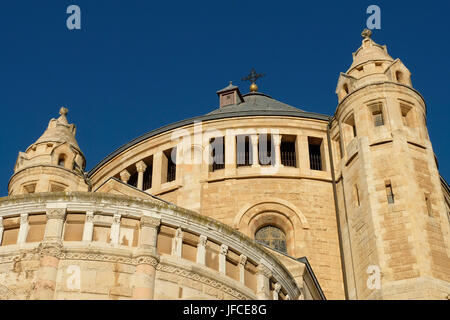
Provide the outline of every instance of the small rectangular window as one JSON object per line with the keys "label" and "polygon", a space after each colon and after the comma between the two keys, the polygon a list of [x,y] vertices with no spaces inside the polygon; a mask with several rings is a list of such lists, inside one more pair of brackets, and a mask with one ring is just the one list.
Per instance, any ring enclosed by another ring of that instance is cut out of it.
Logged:
{"label": "small rectangular window", "polygon": [[164,182],[170,182],[175,180],[176,178],[176,156],[177,150],[175,146],[174,148],[164,151],[164,157],[165,155],[164,164],[167,164],[166,173],[166,181]]}
{"label": "small rectangular window", "polygon": [[413,113],[411,111],[412,107],[408,105],[402,103],[400,106],[402,117],[402,121],[404,126],[409,127],[413,127],[414,125]]}
{"label": "small rectangular window", "polygon": [[395,201],[393,191],[392,186],[390,182],[386,182],[385,186],[387,198],[389,204],[394,204]]}
{"label": "small rectangular window", "polygon": [[310,169],[313,170],[319,171],[323,171],[324,165],[323,167],[322,150],[323,138],[308,137],[309,156],[310,160]]}
{"label": "small rectangular window", "polygon": [[259,148],[258,147],[259,157],[259,161],[260,165],[274,165],[275,163],[275,154],[274,147],[272,139],[272,136],[269,134],[261,134],[260,133],[258,142]]}
{"label": "small rectangular window", "polygon": [[281,157],[281,161],[282,165],[290,167],[297,167],[296,143],[296,136],[283,135],[282,138],[280,146]]}
{"label": "small rectangular window", "polygon": [[212,139],[211,139],[210,143],[211,153],[213,163],[212,164],[211,169],[213,172],[219,170],[224,169],[225,167],[225,148],[224,137],[217,137]]}

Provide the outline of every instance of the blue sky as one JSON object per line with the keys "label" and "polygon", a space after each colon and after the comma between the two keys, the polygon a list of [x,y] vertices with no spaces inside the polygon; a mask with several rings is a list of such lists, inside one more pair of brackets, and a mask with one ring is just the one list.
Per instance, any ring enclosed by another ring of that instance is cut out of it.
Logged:
{"label": "blue sky", "polygon": [[[143,1],[131,0],[115,1],[91,0],[25,1],[17,0],[0,3],[0,107],[2,111],[0,130],[0,196],[7,195],[7,186],[19,151],[23,151],[41,135],[52,117],[57,117],[61,105],[69,107],[69,122],[77,124],[77,140],[87,158],[87,170],[91,168],[112,151],[141,134],[169,123],[207,113],[217,107],[216,91],[226,86],[231,79],[246,94],[249,85],[239,80],[253,68],[268,75],[259,81],[260,90],[279,100],[305,110],[332,115],[337,105],[335,90],[339,73],[347,70],[352,61],[352,54],[361,44],[360,34],[367,19],[366,8],[373,3],[381,7],[382,29],[373,32],[376,43],[386,44],[392,57],[401,59],[413,74],[413,85],[424,96],[428,106],[428,127],[442,175],[450,181],[450,153],[448,146],[450,53],[448,16],[450,5],[447,1],[254,1]],[[81,9],[81,30],[71,31],[66,28],[66,7],[76,3]]]}

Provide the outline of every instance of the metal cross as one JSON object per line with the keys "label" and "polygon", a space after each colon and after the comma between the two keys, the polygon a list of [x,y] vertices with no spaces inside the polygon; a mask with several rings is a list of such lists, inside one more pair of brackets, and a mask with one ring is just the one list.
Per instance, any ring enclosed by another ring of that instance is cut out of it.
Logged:
{"label": "metal cross", "polygon": [[257,74],[254,68],[253,67],[250,73],[247,77],[242,78],[242,81],[250,81],[254,84],[257,79],[262,77],[265,76],[265,73],[263,73]]}

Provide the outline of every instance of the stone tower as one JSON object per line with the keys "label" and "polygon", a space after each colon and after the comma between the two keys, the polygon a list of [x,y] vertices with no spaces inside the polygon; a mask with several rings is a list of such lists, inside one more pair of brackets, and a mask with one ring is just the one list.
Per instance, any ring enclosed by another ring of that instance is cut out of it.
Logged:
{"label": "stone tower", "polygon": [[85,158],[79,147],[75,138],[76,128],[74,124],[69,124],[66,117],[68,110],[65,108],[60,108],[60,118],[50,120],[48,127],[40,138],[27,149],[25,153],[19,152],[18,158],[14,169],[14,173],[10,180],[8,188],[9,196],[13,195],[46,192],[71,191],[88,191],[89,188],[85,178],[84,171],[86,163]]}
{"label": "stone tower", "polygon": [[365,29],[361,46],[353,55],[353,62],[347,72],[340,75],[337,86],[338,106],[330,127],[332,146],[335,151],[334,164],[342,255],[347,290],[349,299],[445,299],[450,292],[450,273],[449,222],[436,161],[426,124],[426,104],[420,93],[413,88],[409,71],[399,59],[394,59],[388,54],[386,46],[377,45],[371,38],[371,32]]}

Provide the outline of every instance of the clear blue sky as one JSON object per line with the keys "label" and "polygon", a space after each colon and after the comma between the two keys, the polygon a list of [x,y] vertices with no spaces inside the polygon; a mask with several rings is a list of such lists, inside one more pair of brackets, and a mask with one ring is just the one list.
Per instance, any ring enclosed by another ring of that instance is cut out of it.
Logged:
{"label": "clear blue sky", "polygon": [[[450,181],[449,125],[450,27],[448,20],[450,6],[448,1],[234,1],[136,1],[88,0],[1,1],[0,8],[0,111],[0,195],[7,195],[7,186],[19,151],[23,151],[41,135],[52,117],[57,117],[61,105],[69,107],[69,122],[77,124],[77,140],[87,159],[87,170],[91,168],[109,153],[137,136],[166,124],[206,113],[217,107],[218,99],[215,92],[233,80],[245,94],[249,85],[240,81],[253,67],[268,75],[259,81],[260,90],[279,100],[305,110],[332,115],[337,105],[335,90],[339,73],[347,70],[352,61],[352,54],[361,44],[360,34],[367,19],[366,8],[373,3],[381,7],[382,29],[372,36],[376,42],[387,45],[392,57],[401,59],[413,74],[413,86],[425,96],[428,107],[428,125],[435,152],[439,161],[441,174]],[[71,31],[66,28],[66,8],[73,3],[81,7],[81,31]]]}

